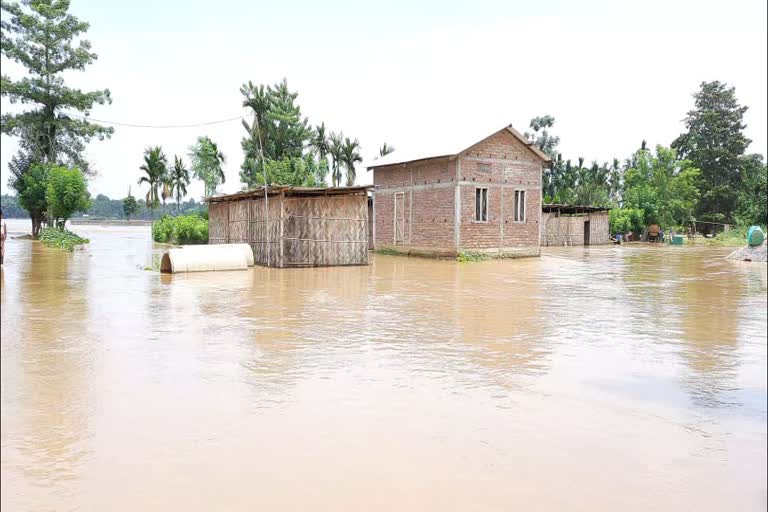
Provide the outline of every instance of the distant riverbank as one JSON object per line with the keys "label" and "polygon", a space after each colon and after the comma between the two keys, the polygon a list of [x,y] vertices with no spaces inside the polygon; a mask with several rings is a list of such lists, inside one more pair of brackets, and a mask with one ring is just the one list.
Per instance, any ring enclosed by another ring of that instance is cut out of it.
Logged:
{"label": "distant riverbank", "polygon": [[78,219],[70,219],[68,224],[75,225],[108,225],[131,226],[147,226],[152,224],[152,221],[146,220],[133,220],[109,219],[88,219],[80,218]]}

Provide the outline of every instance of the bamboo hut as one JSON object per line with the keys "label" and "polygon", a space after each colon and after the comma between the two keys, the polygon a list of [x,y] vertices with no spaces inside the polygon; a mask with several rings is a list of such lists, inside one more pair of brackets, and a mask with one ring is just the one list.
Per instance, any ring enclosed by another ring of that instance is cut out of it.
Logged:
{"label": "bamboo hut", "polygon": [[223,196],[205,198],[209,205],[209,244],[246,243],[252,247],[255,262],[261,265],[279,268],[348,265],[364,265],[368,263],[368,187],[309,188],[284,186],[272,186]]}

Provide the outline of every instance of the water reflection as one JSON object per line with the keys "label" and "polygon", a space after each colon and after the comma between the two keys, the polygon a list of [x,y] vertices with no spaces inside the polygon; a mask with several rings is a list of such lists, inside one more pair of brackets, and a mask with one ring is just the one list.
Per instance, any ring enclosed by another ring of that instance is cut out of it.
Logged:
{"label": "water reflection", "polygon": [[86,297],[87,269],[72,262],[78,256],[44,248],[38,243],[30,244],[29,258],[15,268],[22,273],[18,290],[22,304],[11,318],[3,317],[3,330],[5,335],[7,323],[12,323],[20,338],[18,367],[10,371],[18,380],[18,403],[11,406],[14,422],[19,421],[13,445],[31,461],[22,467],[31,484],[46,492],[55,492],[59,498],[70,497],[74,492],[69,481],[75,480],[88,453],[87,438],[91,435],[89,421],[93,404],[89,391],[89,378],[93,362],[92,346],[88,334],[89,317]]}

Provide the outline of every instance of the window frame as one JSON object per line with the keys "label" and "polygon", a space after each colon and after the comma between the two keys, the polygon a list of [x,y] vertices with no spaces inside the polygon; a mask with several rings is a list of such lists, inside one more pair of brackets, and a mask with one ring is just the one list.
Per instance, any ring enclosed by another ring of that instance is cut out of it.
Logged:
{"label": "window frame", "polygon": [[[525,224],[527,220],[527,189],[514,189],[513,216],[513,223],[521,224]],[[522,211],[520,211],[520,201],[519,197],[522,197]]]}
{"label": "window frame", "polygon": [[[490,196],[488,187],[475,187],[475,216],[473,222],[476,223],[488,223],[490,215]],[[484,192],[484,207],[485,205],[484,211],[478,209],[478,192],[480,195],[480,205],[483,206],[483,190]],[[483,220],[483,212],[485,217]],[[480,218],[478,218],[478,214],[480,214]]]}

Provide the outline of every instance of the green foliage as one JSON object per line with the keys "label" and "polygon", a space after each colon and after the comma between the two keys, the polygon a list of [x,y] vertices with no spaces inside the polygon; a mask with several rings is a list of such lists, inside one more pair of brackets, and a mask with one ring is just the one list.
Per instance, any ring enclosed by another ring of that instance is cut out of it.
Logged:
{"label": "green foliage", "polygon": [[466,251],[460,251],[457,257],[457,261],[462,263],[471,262],[485,261],[491,259],[491,255],[484,253],[480,252]]}
{"label": "green foliage", "polygon": [[[135,198],[131,195],[129,190],[129,195],[122,201],[122,205],[123,213],[128,220],[139,211],[139,206]],[[110,199],[100,194],[97,198],[102,197],[108,200]]]}
{"label": "green foliage", "polygon": [[718,81],[702,83],[699,91],[695,95],[695,108],[688,112],[685,122],[688,131],[677,138],[672,144],[672,148],[676,149],[681,157],[691,161],[693,166],[701,169],[699,188],[701,192],[701,199],[697,208],[697,217],[701,220],[731,220],[734,213],[741,180],[742,156],[751,141],[742,133],[746,126],[742,119],[748,107],[739,105],[735,95],[735,88]]}
{"label": "green foliage", "polygon": [[177,205],[177,213],[179,212],[181,200],[187,193],[187,187],[190,183],[190,178],[189,171],[185,166],[182,159],[175,155],[174,164],[168,174],[168,183],[171,193],[175,193]]}
{"label": "green foliage", "polygon": [[196,244],[208,242],[208,221],[199,215],[185,215],[177,217],[165,216],[153,223],[152,230],[153,241],[165,243],[184,244]]}
{"label": "green foliage", "polygon": [[204,183],[206,196],[211,196],[215,194],[218,185],[225,182],[225,177],[222,166],[226,161],[225,155],[219,149],[216,143],[214,143],[208,136],[203,136],[198,138],[195,144],[189,148],[189,154],[191,161],[191,167],[194,177],[200,180]]}
{"label": "green foliage", "polygon": [[610,233],[626,233],[631,231],[636,234],[642,233],[645,226],[645,214],[644,210],[636,208],[613,208],[609,213]]}
{"label": "green foliage", "polygon": [[63,229],[66,222],[74,213],[87,211],[90,205],[90,198],[85,177],[78,168],[69,168],[61,166],[50,168],[45,195],[49,213],[52,219],[59,228]]}
{"label": "green foliage", "polygon": [[359,152],[361,146],[358,139],[350,140],[347,136],[344,140],[344,144],[342,150],[342,160],[347,170],[346,176],[347,178],[346,186],[354,186],[356,176],[355,165],[357,163],[362,162],[362,158]]}
{"label": "green foliage", "polygon": [[640,209],[645,212],[645,224],[657,223],[663,227],[681,226],[692,220],[699,195],[696,183],[700,172],[689,160],[678,160],[675,150],[657,146],[655,156],[649,151],[642,149],[635,154],[632,160],[633,167],[627,169],[624,175],[625,190],[623,199],[625,207]]}
{"label": "green foliage", "polygon": [[[328,165],[326,160],[322,159],[319,163],[314,160],[310,154],[303,157],[284,158],[283,160],[268,160],[265,166],[268,182],[270,184],[275,184],[299,186],[311,186],[322,187],[327,186],[326,179],[328,172]],[[260,186],[264,184],[264,179],[260,173],[255,176],[254,184]]]}
{"label": "green foliage", "polygon": [[47,227],[40,232],[39,240],[46,246],[65,250],[71,252],[76,245],[81,245],[89,243],[89,240],[81,237],[76,234],[66,230],[54,227]]}
{"label": "green foliage", "polygon": [[244,98],[242,106],[250,108],[253,114],[253,120],[250,124],[242,121],[246,134],[241,143],[245,155],[240,174],[241,181],[249,188],[265,185],[265,172],[267,184],[303,186],[327,186],[326,177],[330,169],[334,186],[341,185],[342,167],[347,169],[347,183],[353,183],[355,178],[355,164],[362,160],[359,153],[360,145],[358,140],[345,139],[342,134],[329,133],[323,123],[311,130],[307,118],[302,116],[300,107],[297,103],[298,93],[289,91],[286,79],[272,86],[255,85],[250,81],[239,89]]}
{"label": "green foliage", "polygon": [[754,154],[742,157],[741,172],[741,181],[737,197],[737,205],[734,217],[739,225],[749,225],[756,224],[763,225],[768,224],[768,168],[764,162],[762,155]]}
{"label": "green foliage", "polygon": [[551,114],[532,118],[529,125],[533,132],[525,132],[525,137],[532,142],[543,152],[554,160],[557,158],[557,147],[560,141],[559,137],[551,135],[548,130],[554,127],[555,119]]}
{"label": "green foliage", "polygon": [[379,157],[383,157],[394,152],[395,148],[385,142],[379,149]]}
{"label": "green foliage", "polygon": [[32,235],[36,238],[39,234],[48,206],[46,193],[48,184],[48,175],[52,166],[45,164],[33,164],[23,173],[16,179],[13,185],[17,192],[18,203],[23,208],[28,211],[32,222]]}
{"label": "green foliage", "polygon": [[3,113],[0,119],[0,130],[5,134],[20,137],[21,150],[13,163],[12,182],[29,167],[30,162],[60,163],[65,162],[87,170],[84,154],[85,144],[95,137],[100,140],[111,135],[114,130],[72,116],[73,111],[87,116],[94,104],[112,103],[109,90],[86,92],[66,86],[63,77],[70,71],[82,71],[97,58],[88,40],[79,40],[79,36],[88,30],[89,25],[68,13],[69,1],[36,1],[26,0],[21,3],[2,1],[2,43],[0,47],[3,56],[27,68],[28,75],[16,81],[4,74],[0,80],[0,94],[13,102],[35,106],[20,113]]}
{"label": "green foliage", "polygon": [[396,256],[401,255],[403,254],[399,252],[394,249],[388,248],[381,248],[374,251],[377,254],[391,256]]}
{"label": "green foliage", "polygon": [[28,216],[28,212],[18,204],[17,197],[9,194],[3,194],[0,198],[0,208],[2,211],[3,217],[8,218],[24,218]]}
{"label": "green foliage", "polygon": [[140,170],[144,171],[144,175],[138,180],[138,184],[147,183],[149,187],[146,197],[146,202],[151,210],[155,209],[159,203],[159,188],[166,179],[167,169],[167,158],[164,154],[160,146],[146,148],[144,152],[144,163],[140,166]]}

